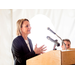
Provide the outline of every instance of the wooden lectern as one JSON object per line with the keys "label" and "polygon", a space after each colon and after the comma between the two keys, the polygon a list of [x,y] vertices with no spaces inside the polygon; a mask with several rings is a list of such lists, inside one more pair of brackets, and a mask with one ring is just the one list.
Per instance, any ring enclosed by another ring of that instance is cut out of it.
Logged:
{"label": "wooden lectern", "polygon": [[53,50],[40,55],[34,57],[27,60],[26,63],[28,65],[74,65],[75,63],[75,49],[70,49],[72,50],[61,50],[63,51],[59,50]]}

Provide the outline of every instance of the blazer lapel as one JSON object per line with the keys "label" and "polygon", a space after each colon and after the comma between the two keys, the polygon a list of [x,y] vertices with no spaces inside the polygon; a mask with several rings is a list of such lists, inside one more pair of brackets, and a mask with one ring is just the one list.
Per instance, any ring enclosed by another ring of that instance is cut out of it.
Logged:
{"label": "blazer lapel", "polygon": [[31,40],[28,38],[29,44],[31,51],[33,51],[33,48]]}
{"label": "blazer lapel", "polygon": [[22,42],[23,47],[25,47],[25,49],[29,50],[29,49],[25,41],[21,35],[20,38]]}

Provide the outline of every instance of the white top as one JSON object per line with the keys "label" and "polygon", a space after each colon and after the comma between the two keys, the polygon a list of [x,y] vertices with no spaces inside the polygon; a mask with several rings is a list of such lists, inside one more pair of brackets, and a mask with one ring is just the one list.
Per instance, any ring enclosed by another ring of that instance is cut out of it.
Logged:
{"label": "white top", "polygon": [[30,45],[29,47],[29,42],[30,41],[26,40],[25,41],[31,53]]}

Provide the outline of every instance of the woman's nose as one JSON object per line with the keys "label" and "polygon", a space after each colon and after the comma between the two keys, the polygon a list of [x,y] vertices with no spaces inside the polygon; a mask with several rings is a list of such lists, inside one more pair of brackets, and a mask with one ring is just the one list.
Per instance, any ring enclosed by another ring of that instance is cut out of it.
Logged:
{"label": "woman's nose", "polygon": [[31,26],[29,26],[29,29],[31,29]]}

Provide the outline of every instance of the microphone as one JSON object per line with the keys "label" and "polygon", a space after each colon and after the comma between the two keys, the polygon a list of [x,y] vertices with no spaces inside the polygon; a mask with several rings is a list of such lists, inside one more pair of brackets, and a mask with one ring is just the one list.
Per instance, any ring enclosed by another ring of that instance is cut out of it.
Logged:
{"label": "microphone", "polygon": [[48,27],[47,29],[53,33],[53,34],[57,34]]}
{"label": "microphone", "polygon": [[57,40],[53,40],[51,37],[47,36],[47,39],[53,42],[58,46],[60,46],[60,42],[59,44]]}
{"label": "microphone", "polygon": [[63,43],[65,46],[65,50],[67,50],[66,46],[63,40],[62,41],[61,37],[58,36],[55,32],[48,27],[47,29],[57,36],[59,38],[60,38],[60,39]]}

